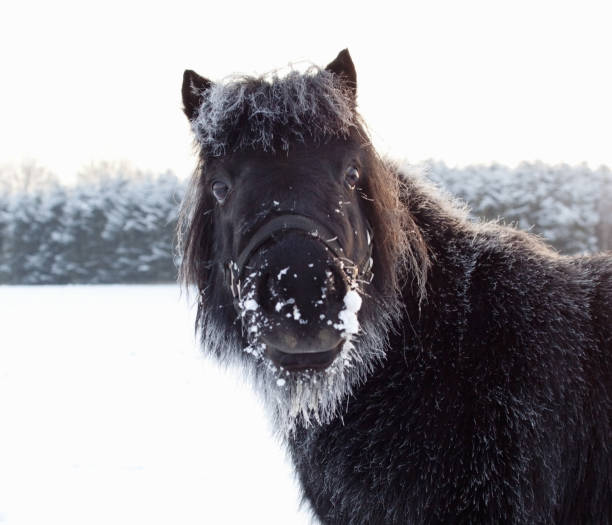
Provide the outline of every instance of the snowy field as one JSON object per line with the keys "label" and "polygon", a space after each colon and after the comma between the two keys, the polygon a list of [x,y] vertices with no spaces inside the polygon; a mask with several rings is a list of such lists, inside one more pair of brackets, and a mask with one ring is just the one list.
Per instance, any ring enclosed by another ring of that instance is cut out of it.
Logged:
{"label": "snowy field", "polygon": [[79,524],[311,524],[307,509],[300,510],[297,486],[282,447],[273,439],[265,413],[253,393],[241,385],[239,376],[219,369],[201,356],[193,335],[193,312],[174,286],[53,286],[47,287],[0,287],[0,314],[2,335],[0,339],[0,525]]}

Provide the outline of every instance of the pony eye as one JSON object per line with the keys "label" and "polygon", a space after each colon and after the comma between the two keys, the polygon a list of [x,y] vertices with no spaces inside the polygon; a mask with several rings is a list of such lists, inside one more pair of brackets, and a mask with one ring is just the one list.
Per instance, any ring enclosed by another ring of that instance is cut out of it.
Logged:
{"label": "pony eye", "polygon": [[219,203],[223,203],[226,198],[229,191],[229,186],[223,182],[215,181],[212,185],[212,191],[214,196]]}
{"label": "pony eye", "polygon": [[346,170],[345,175],[345,180],[350,189],[354,189],[359,179],[359,172],[357,168],[352,166]]}

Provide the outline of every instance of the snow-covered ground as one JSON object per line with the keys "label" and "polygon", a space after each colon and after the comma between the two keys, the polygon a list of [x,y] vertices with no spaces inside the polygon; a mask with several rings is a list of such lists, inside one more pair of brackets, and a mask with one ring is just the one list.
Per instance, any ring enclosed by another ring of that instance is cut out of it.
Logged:
{"label": "snow-covered ground", "polygon": [[0,525],[79,524],[311,524],[307,509],[300,510],[297,485],[282,447],[273,439],[265,413],[253,393],[241,385],[239,374],[222,371],[200,355],[193,334],[193,314],[176,286],[53,286],[47,287],[0,287]]}

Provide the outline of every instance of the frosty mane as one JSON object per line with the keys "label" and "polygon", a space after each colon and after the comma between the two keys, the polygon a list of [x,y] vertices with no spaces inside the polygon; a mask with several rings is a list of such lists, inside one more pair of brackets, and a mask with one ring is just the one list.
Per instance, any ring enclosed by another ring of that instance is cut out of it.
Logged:
{"label": "frosty mane", "polygon": [[294,70],[282,78],[275,72],[258,77],[247,76],[233,77],[212,85],[200,93],[202,101],[196,116],[191,122],[194,133],[205,157],[217,157],[233,151],[249,149],[258,149],[268,152],[288,150],[290,143],[303,142],[307,139],[316,143],[321,143],[333,138],[348,136],[351,129],[360,127],[360,121],[348,88],[337,76],[328,71],[312,66],[304,74]]}

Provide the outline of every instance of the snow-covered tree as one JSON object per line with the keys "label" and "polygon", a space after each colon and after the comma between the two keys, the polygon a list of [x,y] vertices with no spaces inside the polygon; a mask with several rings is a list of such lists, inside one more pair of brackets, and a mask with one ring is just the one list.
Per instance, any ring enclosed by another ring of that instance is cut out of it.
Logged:
{"label": "snow-covered tree", "polygon": [[597,251],[605,248],[598,233],[599,224],[610,219],[610,206],[606,204],[606,194],[612,185],[612,178],[608,169],[591,170],[585,165],[573,166],[563,165],[551,166],[540,162],[532,163],[523,163],[513,169],[495,164],[487,166],[471,166],[464,168],[449,168],[445,164],[431,162],[425,165],[425,171],[432,180],[467,203],[474,217],[489,219],[499,219],[542,236],[549,243],[562,253],[570,254]]}
{"label": "snow-covered tree", "polygon": [[111,164],[105,163],[89,167],[80,174],[77,184],[71,187],[64,187],[48,181],[43,185],[18,185],[12,180],[5,190],[0,192],[0,224],[2,255],[0,259],[0,283],[107,283],[130,282],[167,282],[174,279],[176,271],[173,262],[173,239],[178,207],[184,188],[177,178],[169,172],[156,176],[138,171],[124,164]]}

